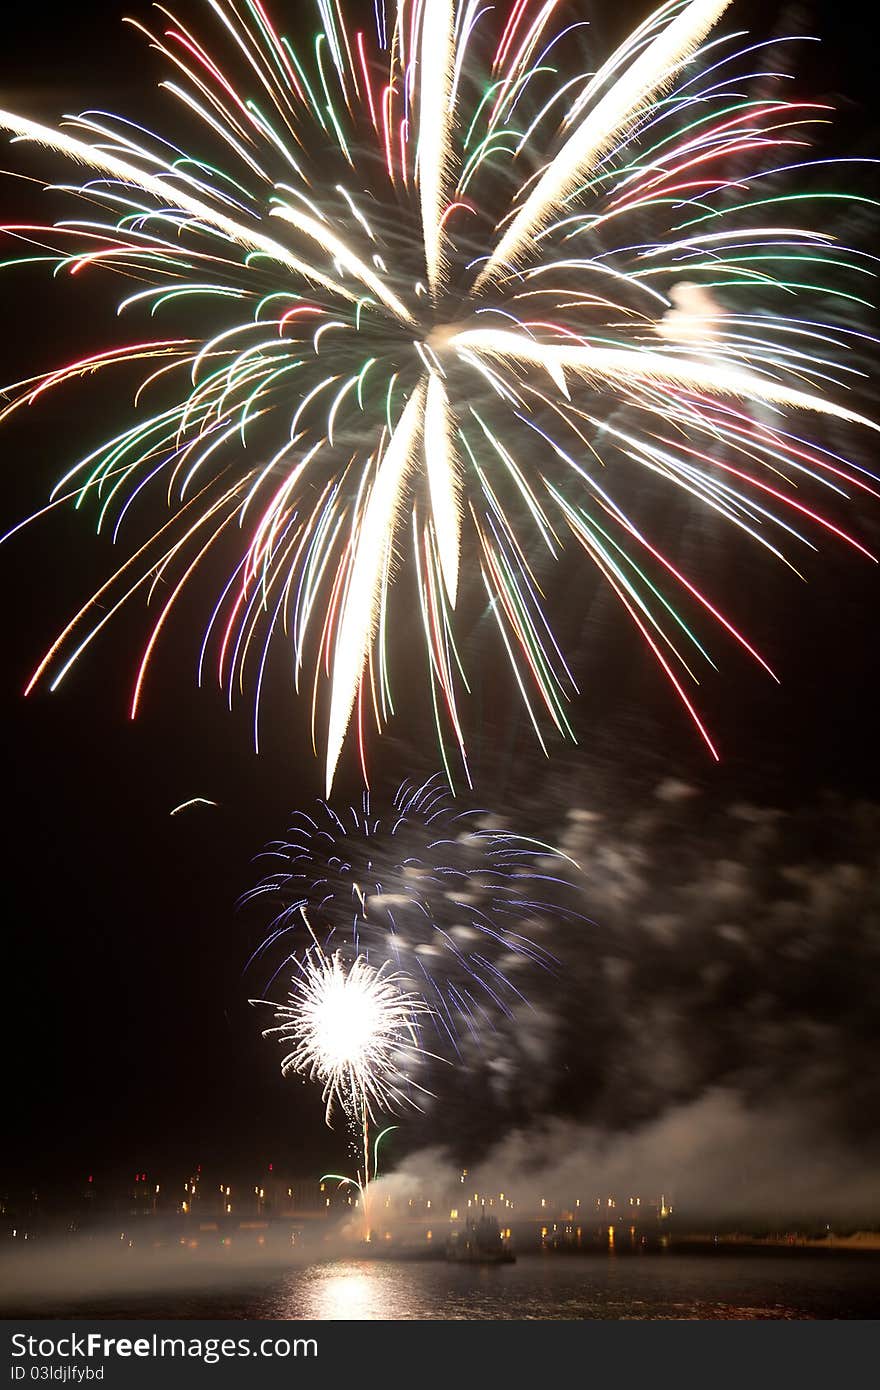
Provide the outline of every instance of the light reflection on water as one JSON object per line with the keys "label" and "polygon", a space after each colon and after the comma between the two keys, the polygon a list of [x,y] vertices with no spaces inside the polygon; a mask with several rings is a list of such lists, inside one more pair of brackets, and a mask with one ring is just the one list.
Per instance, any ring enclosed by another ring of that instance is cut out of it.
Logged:
{"label": "light reflection on water", "polygon": [[877,1318],[880,1314],[880,1256],[818,1253],[655,1254],[647,1255],[521,1255],[515,1264],[486,1267],[433,1261],[330,1259],[281,1266],[228,1264],[223,1251],[193,1267],[187,1259],[153,1266],[150,1260],[128,1271],[128,1283],[93,1274],[87,1287],[80,1258],[70,1264],[63,1279],[61,1264],[55,1261],[51,1280],[42,1265],[33,1272],[41,1276],[27,1296],[21,1276],[0,1298],[3,1316],[137,1318],[214,1318],[308,1320],[367,1320],[806,1319]]}
{"label": "light reflection on water", "polygon": [[399,1298],[399,1280],[394,1277],[398,1268],[363,1261],[313,1266],[288,1278],[279,1296],[276,1312],[266,1315],[281,1318],[300,1318],[322,1320],[387,1320],[402,1316],[394,1307]]}
{"label": "light reflection on water", "polygon": [[824,1260],[811,1257],[780,1260],[744,1256],[715,1259],[681,1257],[616,1260],[527,1257],[510,1266],[487,1267],[386,1261],[337,1261],[296,1270],[252,1300],[247,1315],[268,1318],[331,1320],[457,1319],[793,1319],[875,1317],[880,1313],[880,1260]]}

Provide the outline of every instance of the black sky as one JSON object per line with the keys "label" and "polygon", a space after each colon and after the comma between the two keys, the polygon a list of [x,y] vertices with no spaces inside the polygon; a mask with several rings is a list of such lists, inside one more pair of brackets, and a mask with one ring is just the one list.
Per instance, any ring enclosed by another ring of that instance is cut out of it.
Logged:
{"label": "black sky", "polygon": [[[5,1139],[0,1167],[14,1180],[226,1157],[231,1165],[271,1159],[308,1172],[328,1154],[319,1098],[279,1078],[275,1053],[262,1041],[241,970],[254,929],[233,913],[233,903],[252,880],[251,856],[320,791],[319,771],[303,733],[308,714],[279,681],[268,693],[265,751],[253,754],[247,702],[230,715],[219,693],[194,689],[194,650],[203,604],[197,595],[184,606],[157,657],[140,720],[131,725],[126,709],[145,624],[135,606],[111,627],[58,694],[21,699],[21,689],[34,664],[72,612],[108,574],[111,556],[84,518],[65,512],[0,549],[0,581],[5,657],[1,687],[7,814],[3,839]],[[696,781],[718,800],[743,794],[780,803],[811,802],[829,787],[848,797],[880,798],[877,722],[879,569],[828,543],[806,586],[738,549],[713,550],[698,527],[681,538],[784,675],[779,689],[730,652],[704,702],[725,757],[715,770],[632,637],[593,596],[575,642],[584,694],[577,711],[584,787],[616,770],[621,796],[635,802],[664,775]],[[44,7],[18,5],[5,19],[0,81],[3,105],[45,118],[93,105],[126,110],[131,92],[156,74],[137,35],[117,22],[112,4],[88,2],[59,8],[49,24]],[[831,148],[869,156],[877,151],[877,19],[866,19],[860,6],[826,2],[784,7],[775,1],[733,7],[762,36],[779,29],[820,35],[821,51],[808,50],[798,80],[805,91],[832,96],[840,112]],[[30,270],[0,282],[5,329],[0,346],[0,380],[10,380],[68,358],[112,322],[115,286],[94,276],[58,285]],[[20,420],[0,434],[4,473],[0,522],[5,527],[38,505],[62,469],[122,416],[125,400],[85,389]],[[524,720],[488,671],[476,688],[473,751],[481,800],[499,804],[529,776],[535,756]],[[404,715],[374,757],[377,795],[410,771],[432,771],[429,729]],[[611,39],[645,6],[594,1]],[[29,187],[7,177],[0,181],[3,220],[16,219]],[[880,504],[864,504],[858,534],[880,550]],[[57,164],[18,152],[2,162],[20,173],[57,171]],[[192,796],[217,801],[170,817],[169,810]],[[342,790],[357,795],[355,771],[345,768]],[[877,247],[879,221],[861,231]],[[306,5],[288,0],[300,24]]]}

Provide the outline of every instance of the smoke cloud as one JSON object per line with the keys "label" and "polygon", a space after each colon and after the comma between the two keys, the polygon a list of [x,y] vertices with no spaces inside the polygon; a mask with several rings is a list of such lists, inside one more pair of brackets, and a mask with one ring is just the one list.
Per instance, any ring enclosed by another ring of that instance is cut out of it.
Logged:
{"label": "smoke cloud", "polygon": [[880,806],[828,797],[807,808],[787,810],[741,802],[715,806],[697,788],[667,778],[631,807],[574,795],[561,781],[540,798],[545,836],[555,814],[558,845],[582,865],[581,924],[545,918],[526,927],[559,961],[558,969],[517,980],[528,1000],[478,1042],[462,1044],[469,1079],[466,1089],[441,1075],[413,1153],[403,1166],[408,1179],[467,1165],[492,1192],[501,1180],[534,1201],[542,1187],[567,1195],[635,1192],[672,1193],[691,1210],[739,1214],[786,1211],[831,1218],[861,1213],[880,1221],[880,1080],[875,1063],[876,1014],[880,969]]}

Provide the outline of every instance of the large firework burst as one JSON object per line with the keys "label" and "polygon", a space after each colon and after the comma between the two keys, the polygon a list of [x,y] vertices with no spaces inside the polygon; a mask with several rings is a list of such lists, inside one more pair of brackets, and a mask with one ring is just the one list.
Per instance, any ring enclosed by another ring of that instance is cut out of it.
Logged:
{"label": "large firework burst", "polygon": [[[201,648],[200,678],[214,649],[218,676],[233,694],[251,674],[257,710],[273,636],[289,642],[296,684],[311,687],[315,741],[325,742],[328,792],[350,723],[390,717],[390,595],[404,549],[414,576],[441,747],[449,729],[465,757],[460,697],[468,682],[458,634],[462,584],[483,594],[539,739],[549,724],[566,733],[571,677],[543,610],[537,556],[580,546],[618,597],[711,748],[686,684],[707,657],[693,615],[709,615],[766,667],[734,623],[662,553],[615,484],[614,465],[634,463],[676,487],[783,559],[817,527],[864,548],[813,507],[810,491],[870,489],[857,468],[801,436],[788,417],[799,411],[870,423],[840,403],[852,330],[822,324],[801,301],[817,292],[851,302],[866,265],[825,230],[831,190],[769,191],[768,175],[794,167],[806,128],[826,115],[816,104],[743,95],[755,46],[709,35],[730,0],[667,0],[594,71],[581,70],[583,14],[554,0],[486,8],[476,0],[405,0],[376,6],[376,37],[345,26],[339,0],[316,0],[320,29],[310,52],[284,37],[260,0],[209,0],[216,51],[164,8],[151,40],[173,69],[165,86],[182,108],[167,138],[114,114],[86,111],[60,132],[0,111],[0,127],[68,157],[90,172],[67,192],[86,202],[86,216],[51,226],[9,226],[6,233],[42,248],[34,257],[75,274],[98,267],[143,283],[121,305],[182,321],[185,331],[98,349],[15,387],[6,412],[84,374],[134,366],[141,377],[131,424],[67,471],[54,497],[95,505],[99,528],[118,534],[153,488],[166,495],[170,514],[66,628],[33,675],[56,686],[114,612],[134,594],[164,595],[134,684],[133,714],[158,637],[193,572],[222,554],[228,569]],[[669,578],[682,599],[681,612],[662,591]]]}
{"label": "large firework burst", "polygon": [[339,811],[320,801],[313,815],[297,812],[285,839],[271,843],[261,855],[273,867],[242,900],[268,905],[274,915],[249,965],[284,955],[269,977],[275,979],[306,945],[361,955],[372,963],[393,967],[429,1004],[436,1029],[455,1047],[462,1030],[478,1036],[523,999],[527,986],[522,976],[532,968],[555,971],[559,962],[538,940],[551,920],[576,918],[566,900],[575,863],[549,845],[492,824],[486,813],[457,806],[440,778],[436,777],[418,785],[403,784],[385,815],[375,813],[365,793],[363,807]]}

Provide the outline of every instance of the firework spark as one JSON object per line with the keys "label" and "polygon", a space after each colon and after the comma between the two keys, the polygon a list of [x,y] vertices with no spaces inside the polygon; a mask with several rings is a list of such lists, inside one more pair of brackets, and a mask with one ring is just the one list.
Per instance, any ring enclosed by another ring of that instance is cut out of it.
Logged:
{"label": "firework spark", "polygon": [[[231,700],[251,684],[256,730],[270,650],[286,643],[296,686],[311,693],[314,744],[324,746],[328,794],[353,721],[365,767],[365,721],[383,727],[392,714],[392,590],[422,625],[429,692],[448,776],[450,741],[467,769],[461,700],[468,687],[463,642],[477,602],[485,603],[537,736],[572,733],[566,706],[576,687],[544,610],[543,571],[568,543],[583,551],[619,601],[714,755],[714,745],[688,690],[710,658],[697,622],[708,617],[770,672],[769,664],[716,603],[676,567],[626,505],[631,463],[675,488],[794,568],[793,552],[822,530],[868,553],[812,500],[873,492],[869,474],[799,432],[791,413],[877,428],[841,399],[857,376],[846,349],[868,336],[823,315],[814,302],[858,309],[870,259],[840,245],[827,226],[834,199],[870,201],[812,177],[825,162],[802,154],[810,126],[828,119],[824,105],[769,96],[762,55],[760,96],[749,95],[756,45],[712,32],[730,0],[665,0],[596,71],[584,71],[579,30],[555,0],[482,7],[477,0],[405,0],[376,7],[377,36],[345,28],[341,6],[318,2],[319,29],[310,52],[279,34],[261,0],[210,0],[215,50],[162,6],[156,33],[133,20],[174,71],[163,85],[182,107],[170,139],[115,114],[85,111],[61,131],[0,111],[0,127],[84,167],[85,180],[65,190],[88,210],[76,220],[7,226],[6,235],[37,250],[12,257],[79,274],[99,268],[139,284],[119,306],[169,318],[170,332],[96,350],[13,386],[1,417],[82,376],[134,369],[139,381],[131,423],[66,472],[49,504],[91,505],[113,539],[139,514],[148,537],[68,625],[33,674],[53,688],[130,597],[163,595],[134,684],[133,716],[157,642],[190,579],[216,557],[226,568],[198,657],[200,682],[212,664]],[[677,307],[684,282],[720,313],[698,336]],[[171,512],[157,526],[153,492]],[[791,182],[800,160],[808,171],[802,187]]]}

